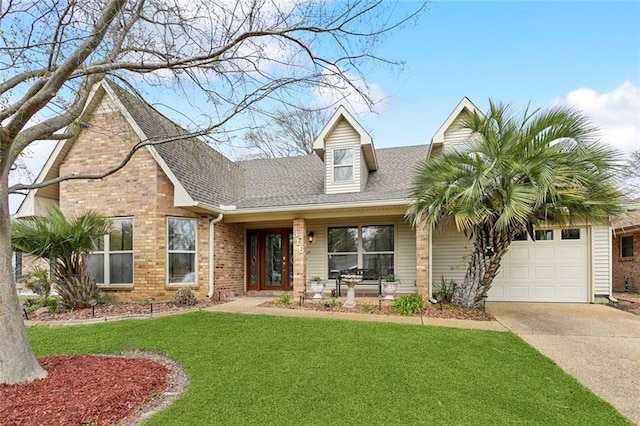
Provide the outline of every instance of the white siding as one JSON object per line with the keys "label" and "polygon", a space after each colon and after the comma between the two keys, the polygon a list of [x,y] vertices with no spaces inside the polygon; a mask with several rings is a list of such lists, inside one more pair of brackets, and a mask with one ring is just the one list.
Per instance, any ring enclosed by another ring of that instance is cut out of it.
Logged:
{"label": "white siding", "polygon": [[448,280],[452,279],[459,283],[463,281],[468,263],[468,256],[471,251],[474,243],[462,234],[454,231],[447,231],[435,230],[432,234],[432,253],[431,257],[432,261],[432,282],[434,291],[439,288],[441,281],[443,277]]}
{"label": "white siding", "polygon": [[[363,162],[360,140],[360,136],[352,126],[345,119],[340,119],[326,139],[325,148],[325,165],[326,169],[325,182],[325,192],[328,194],[336,193],[359,192],[361,189],[361,173],[362,169],[361,162]],[[354,157],[353,172],[353,180],[349,182],[334,182],[333,177],[333,153],[334,149],[343,149],[346,148],[352,148]]]}
{"label": "white siding", "polygon": [[469,115],[467,114],[462,114],[456,118],[449,128],[445,131],[444,136],[443,152],[449,151],[454,145],[465,143],[471,134],[470,130],[462,128],[461,122]]}
{"label": "white siding", "polygon": [[610,226],[598,224],[592,226],[592,237],[591,241],[592,249],[592,271],[593,295],[611,295],[612,270],[611,269],[611,255],[612,251],[611,244],[611,239],[612,231]]}
{"label": "white siding", "polygon": [[[416,258],[415,233],[408,222],[407,224],[402,217],[381,217],[346,220],[309,220],[306,224],[307,231],[314,231],[314,243],[307,245],[307,278],[319,276],[327,280],[328,272],[327,228],[335,226],[382,225],[391,224],[395,226],[394,263],[395,273],[402,283],[398,291],[405,293],[415,291]],[[334,282],[328,282],[329,288],[333,286]]]}

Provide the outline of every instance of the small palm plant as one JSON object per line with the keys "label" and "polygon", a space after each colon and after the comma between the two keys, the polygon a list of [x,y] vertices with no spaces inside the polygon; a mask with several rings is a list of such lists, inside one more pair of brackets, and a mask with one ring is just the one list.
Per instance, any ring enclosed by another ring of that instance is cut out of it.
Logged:
{"label": "small palm plant", "polygon": [[90,307],[90,300],[99,298],[97,286],[90,276],[87,266],[87,257],[90,251],[94,249],[102,237],[111,231],[112,227],[111,220],[94,212],[90,212],[67,220],[59,207],[55,206],[48,211],[46,216],[20,219],[12,223],[12,246],[17,251],[48,260],[53,266],[53,273],[52,282],[59,295],[61,305],[67,309],[74,309]]}

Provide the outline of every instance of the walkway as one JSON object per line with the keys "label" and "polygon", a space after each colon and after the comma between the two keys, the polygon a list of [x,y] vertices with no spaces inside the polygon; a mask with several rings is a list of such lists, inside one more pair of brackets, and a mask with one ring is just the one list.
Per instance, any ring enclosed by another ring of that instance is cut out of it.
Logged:
{"label": "walkway", "polygon": [[599,396],[611,404],[621,413],[635,423],[640,424],[640,317],[629,313],[601,305],[593,304],[499,303],[487,303],[487,310],[493,314],[501,324],[520,337]]}

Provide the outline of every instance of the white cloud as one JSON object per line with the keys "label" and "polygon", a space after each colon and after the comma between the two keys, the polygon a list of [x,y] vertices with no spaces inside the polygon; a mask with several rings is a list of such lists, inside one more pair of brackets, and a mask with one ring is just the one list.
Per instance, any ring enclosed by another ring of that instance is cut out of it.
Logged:
{"label": "white cloud", "polygon": [[553,103],[571,106],[580,109],[591,118],[592,122],[602,130],[602,139],[616,148],[627,153],[634,150],[640,149],[640,88],[626,80],[623,84],[609,92],[600,94],[591,88],[582,88],[569,92],[565,98],[556,98]]}

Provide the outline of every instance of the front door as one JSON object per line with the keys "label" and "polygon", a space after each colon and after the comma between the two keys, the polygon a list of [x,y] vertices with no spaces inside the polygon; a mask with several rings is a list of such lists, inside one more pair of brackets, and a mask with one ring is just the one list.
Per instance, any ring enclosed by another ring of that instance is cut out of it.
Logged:
{"label": "front door", "polygon": [[249,230],[247,236],[247,290],[281,290],[286,291],[292,289],[293,264],[292,229],[268,229],[266,230]]}

